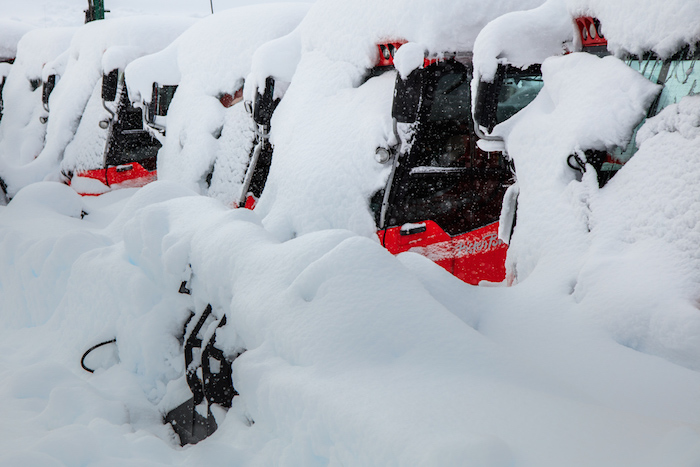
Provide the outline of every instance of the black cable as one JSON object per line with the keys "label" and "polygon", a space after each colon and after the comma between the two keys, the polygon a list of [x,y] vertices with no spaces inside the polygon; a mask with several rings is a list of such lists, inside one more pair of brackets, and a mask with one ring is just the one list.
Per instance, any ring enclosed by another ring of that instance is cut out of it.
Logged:
{"label": "black cable", "polygon": [[112,343],[116,343],[116,338],[113,338],[113,339],[99,343],[88,349],[83,355],[81,359],[81,365],[84,370],[89,372],[90,373],[94,373],[95,370],[89,369],[91,368],[86,367],[84,361],[89,354],[94,350],[102,346]]}

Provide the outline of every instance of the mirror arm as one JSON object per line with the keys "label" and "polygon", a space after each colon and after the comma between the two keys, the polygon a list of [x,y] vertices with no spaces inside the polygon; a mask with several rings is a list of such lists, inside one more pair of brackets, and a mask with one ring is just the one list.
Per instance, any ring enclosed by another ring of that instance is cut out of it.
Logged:
{"label": "mirror arm", "polygon": [[247,194],[250,187],[256,166],[264,144],[268,137],[268,134],[263,127],[262,131],[255,132],[258,136],[256,145],[247,170],[238,203],[239,208],[245,207],[247,199]]}
{"label": "mirror arm", "polygon": [[488,141],[494,141],[503,142],[503,138],[498,136],[488,135],[483,132],[480,127],[480,126],[476,120],[474,120],[474,130],[476,135],[481,139]]}

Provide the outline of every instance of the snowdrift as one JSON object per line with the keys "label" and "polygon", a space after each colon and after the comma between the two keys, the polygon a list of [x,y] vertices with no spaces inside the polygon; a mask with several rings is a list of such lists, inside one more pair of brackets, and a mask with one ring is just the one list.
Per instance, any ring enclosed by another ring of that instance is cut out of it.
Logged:
{"label": "snowdrift", "polygon": [[44,109],[42,101],[42,84],[50,74],[56,74],[59,78],[63,73],[63,69],[52,62],[68,48],[76,28],[49,28],[32,30],[21,39],[18,45],[17,59],[12,67],[3,91],[4,116],[0,124],[0,157],[5,165],[24,165],[34,160],[43,149],[47,124],[39,119],[48,117],[48,112]]}
{"label": "snowdrift", "polygon": [[[280,73],[294,78],[272,122],[275,156],[268,185],[256,211],[234,210],[175,181],[158,181],[143,188],[111,192],[97,198],[80,198],[70,187],[54,182],[34,183],[20,190],[8,206],[0,206],[0,431],[6,434],[0,465],[309,465],[599,466],[695,466],[700,460],[700,356],[698,297],[699,99],[692,95],[671,106],[638,130],[638,152],[602,190],[590,172],[580,178],[566,167],[566,157],[579,146],[607,147],[624,143],[656,87],[612,56],[604,59],[577,53],[544,62],[545,86],[536,100],[511,123],[507,145],[518,169],[522,208],[511,248],[519,266],[519,283],[513,287],[472,287],[461,282],[424,257],[408,253],[393,257],[371,238],[374,224],[365,204],[368,195],[383,183],[384,168],[374,161],[374,148],[391,136],[390,106],[394,72],[363,80],[376,57],[375,41],[398,36],[437,52],[449,30],[465,35],[444,41],[445,47],[469,48],[477,32],[457,25],[498,16],[492,5],[389,1],[386,12],[406,12],[378,18],[375,3],[330,0],[317,3],[286,43],[301,50],[297,67],[291,59]],[[228,322],[217,331],[217,344],[228,354],[247,348],[232,366],[238,396],[228,414],[218,413],[219,430],[201,443],[181,449],[162,415],[187,397],[181,339],[189,314],[208,305]],[[80,357],[88,347],[115,337],[117,342],[90,355],[91,375],[80,369]],[[184,280],[193,294],[177,293]]]}

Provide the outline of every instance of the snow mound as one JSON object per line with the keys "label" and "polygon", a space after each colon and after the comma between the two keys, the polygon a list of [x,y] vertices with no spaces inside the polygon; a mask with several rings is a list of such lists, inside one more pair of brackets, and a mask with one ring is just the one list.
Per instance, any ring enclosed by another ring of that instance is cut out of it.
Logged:
{"label": "snow mound", "polygon": [[28,24],[3,18],[0,22],[0,62],[16,58],[18,43],[22,36],[33,28]]}
{"label": "snow mound", "polygon": [[39,118],[47,118],[48,114],[42,106],[42,83],[49,74],[57,74],[59,80],[63,70],[55,64],[51,64],[51,71],[46,71],[50,64],[69,47],[75,28],[49,28],[33,30],[24,35],[18,44],[17,57],[3,89],[4,115],[0,125],[0,159],[7,165],[24,165],[34,160],[43,148],[47,124],[42,122]]}

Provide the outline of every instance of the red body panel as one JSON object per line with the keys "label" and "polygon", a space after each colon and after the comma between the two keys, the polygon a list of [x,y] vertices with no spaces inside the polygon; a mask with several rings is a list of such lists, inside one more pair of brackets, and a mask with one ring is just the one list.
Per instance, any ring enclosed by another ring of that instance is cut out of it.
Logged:
{"label": "red body panel", "polygon": [[468,283],[475,284],[483,280],[491,282],[502,282],[506,276],[505,265],[507,245],[498,238],[499,223],[495,222],[481,228],[453,238],[454,253],[455,254],[453,275]]}
{"label": "red body panel", "polygon": [[97,190],[83,191],[78,188],[76,190],[81,196],[96,196],[115,189],[135,187],[141,187],[157,179],[157,171],[150,171],[146,169],[140,164],[136,162],[132,162],[124,165],[78,172],[73,176],[83,178],[92,179],[100,182],[104,187],[103,191]]}
{"label": "red body panel", "polygon": [[383,44],[377,44],[379,51],[379,57],[376,66],[380,67],[387,66],[394,66],[394,54],[397,49],[407,42],[405,41],[398,41],[396,42],[391,42]]}
{"label": "red body panel", "polygon": [[257,199],[253,196],[249,196],[246,198],[245,209],[253,210],[255,207],[257,203]]}
{"label": "red body panel", "polygon": [[410,251],[423,255],[467,283],[478,285],[479,281],[502,282],[505,278],[505,258],[507,250],[507,245],[498,239],[498,221],[468,233],[451,237],[433,221],[426,221],[418,224],[412,224],[416,231],[423,230],[416,227],[424,225],[426,230],[402,236],[401,229],[406,230],[406,226],[393,228],[378,232],[379,239],[385,247],[393,254]]}
{"label": "red body panel", "polygon": [[575,20],[579,32],[583,47],[603,46],[607,46],[607,41],[601,32],[600,23],[595,19],[591,17],[580,17]]}

